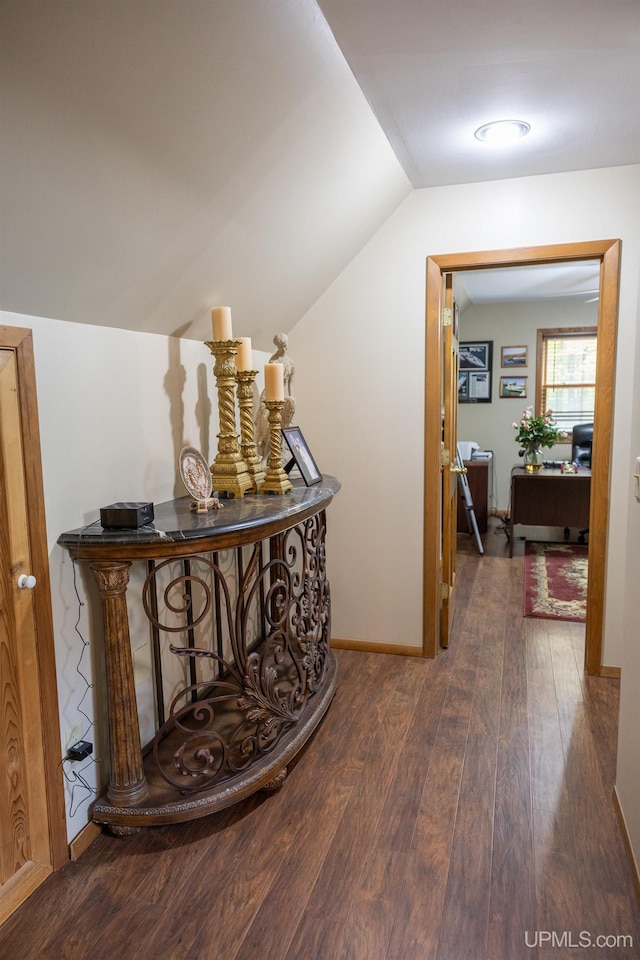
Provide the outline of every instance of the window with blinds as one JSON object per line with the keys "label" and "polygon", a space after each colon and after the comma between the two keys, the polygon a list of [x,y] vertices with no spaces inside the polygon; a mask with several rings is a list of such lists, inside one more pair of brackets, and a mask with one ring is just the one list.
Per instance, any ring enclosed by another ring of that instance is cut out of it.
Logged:
{"label": "window with blinds", "polygon": [[594,416],[597,340],[597,327],[568,329],[538,330],[536,412],[539,414],[551,408],[559,428],[570,434],[574,425],[593,422]]}

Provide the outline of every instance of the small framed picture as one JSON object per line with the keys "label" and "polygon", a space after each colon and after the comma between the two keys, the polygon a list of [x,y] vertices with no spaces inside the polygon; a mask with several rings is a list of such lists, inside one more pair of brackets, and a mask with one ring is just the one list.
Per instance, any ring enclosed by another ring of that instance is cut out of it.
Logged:
{"label": "small framed picture", "polygon": [[526,345],[523,346],[503,346],[501,349],[501,367],[526,367],[528,364],[528,349]]}
{"label": "small framed picture", "polygon": [[512,398],[521,399],[527,397],[527,376],[504,376],[500,378],[499,396],[502,398]]}
{"label": "small framed picture", "polygon": [[307,487],[321,481],[322,477],[312,456],[301,432],[298,427],[282,428],[282,433],[292,454],[292,461],[284,468],[288,473],[295,463],[298,468]]}

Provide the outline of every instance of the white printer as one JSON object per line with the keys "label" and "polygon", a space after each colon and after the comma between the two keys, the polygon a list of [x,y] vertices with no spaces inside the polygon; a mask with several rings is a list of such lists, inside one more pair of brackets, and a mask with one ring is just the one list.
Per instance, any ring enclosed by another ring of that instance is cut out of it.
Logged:
{"label": "white printer", "polygon": [[462,461],[492,460],[492,451],[481,451],[477,442],[473,441],[469,441],[459,440],[457,445]]}
{"label": "white printer", "polygon": [[462,460],[467,461],[472,460],[474,452],[479,450],[479,444],[473,441],[468,441],[458,440],[457,447]]}

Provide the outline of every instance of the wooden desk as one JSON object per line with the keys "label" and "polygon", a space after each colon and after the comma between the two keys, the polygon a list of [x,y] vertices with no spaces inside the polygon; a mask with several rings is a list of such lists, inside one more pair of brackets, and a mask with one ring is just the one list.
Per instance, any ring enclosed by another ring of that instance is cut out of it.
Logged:
{"label": "wooden desk", "polygon": [[[467,470],[467,478],[473,503],[479,532],[486,533],[488,528],[488,520],[489,476],[490,460],[472,460],[463,462]],[[463,498],[458,489],[457,520],[457,532],[469,533],[467,513]]]}
{"label": "wooden desk", "polygon": [[[92,818],[123,837],[145,827],[190,820],[224,808],[261,789],[275,789],[285,777],[287,765],[303,747],[328,709],[336,686],[337,662],[330,648],[330,596],[325,564],[326,508],[341,486],[333,477],[307,488],[299,482],[284,496],[250,495],[224,501],[224,509],[200,515],[190,509],[190,497],[156,505],[154,522],[134,530],[104,529],[96,524],[63,534],[59,539],[74,559],[88,562],[100,593],[103,615],[111,781],[106,794],[94,806]],[[156,734],[148,749],[142,750],[131,651],[128,605],[139,623],[146,614],[155,674]],[[126,597],[131,566],[141,560],[146,577],[140,591]]]}
{"label": "wooden desk", "polygon": [[559,469],[543,468],[536,473],[527,473],[524,468],[519,466],[513,468],[511,476],[510,537],[510,557],[513,556],[514,529],[518,525],[588,528],[589,522],[590,490],[591,470],[581,467],[578,473],[562,473]]}

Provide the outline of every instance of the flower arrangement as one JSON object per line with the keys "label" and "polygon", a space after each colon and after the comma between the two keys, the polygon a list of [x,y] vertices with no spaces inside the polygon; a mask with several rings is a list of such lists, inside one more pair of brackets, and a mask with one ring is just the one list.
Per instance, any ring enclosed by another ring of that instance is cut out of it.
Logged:
{"label": "flower arrangement", "polygon": [[531,453],[544,447],[551,447],[562,439],[566,438],[566,434],[558,428],[553,416],[553,410],[549,409],[540,416],[534,416],[530,406],[524,412],[519,423],[514,422],[513,426],[517,431],[515,438],[522,448],[519,452],[520,457],[525,453]]}

